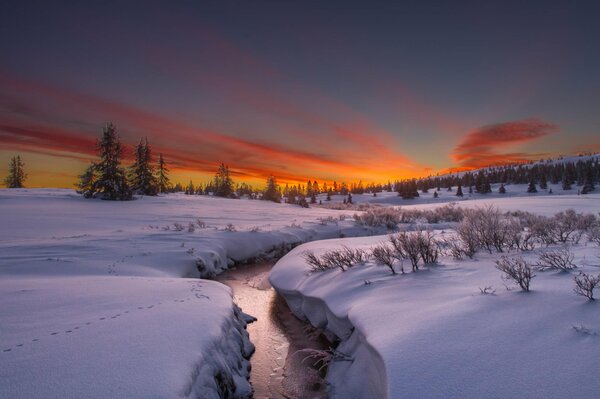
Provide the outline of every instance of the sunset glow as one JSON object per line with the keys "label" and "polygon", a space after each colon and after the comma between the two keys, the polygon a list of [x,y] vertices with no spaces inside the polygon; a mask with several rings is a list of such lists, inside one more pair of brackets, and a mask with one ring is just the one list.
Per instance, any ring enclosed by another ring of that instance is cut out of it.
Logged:
{"label": "sunset glow", "polygon": [[[28,167],[30,187],[70,187],[95,154],[95,142],[106,122],[113,121],[130,153],[140,137],[148,137],[155,154],[162,153],[170,165],[173,181],[208,181],[221,161],[229,165],[236,180],[261,185],[271,173],[282,182],[329,181],[381,182],[500,163],[515,162],[598,149],[598,106],[600,102],[597,73],[584,75],[586,71],[598,70],[600,59],[593,40],[600,33],[590,14],[564,5],[520,6],[509,4],[484,5],[388,6],[381,10],[353,7],[316,6],[310,12],[299,3],[222,6],[181,2],[167,10],[157,2],[140,6],[130,3],[108,5],[70,4],[68,8],[49,4],[2,6],[0,48],[5,56],[0,64],[0,174],[5,175],[9,158],[20,153]],[[505,18],[511,18],[510,34],[505,32]]]}

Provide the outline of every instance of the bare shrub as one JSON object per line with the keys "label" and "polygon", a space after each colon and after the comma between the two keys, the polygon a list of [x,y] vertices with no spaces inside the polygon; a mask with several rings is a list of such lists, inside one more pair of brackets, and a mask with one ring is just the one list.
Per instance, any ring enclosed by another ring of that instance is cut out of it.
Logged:
{"label": "bare shrub", "polygon": [[427,230],[425,231],[419,231],[415,233],[417,236],[419,244],[419,250],[421,258],[424,264],[436,264],[439,256],[439,248],[438,243],[433,232]]}
{"label": "bare shrub", "polygon": [[464,217],[464,210],[458,206],[456,202],[452,202],[448,204],[437,208],[436,207],[435,212],[441,221],[450,222],[460,222]]}
{"label": "bare shrub", "polygon": [[324,263],[319,257],[315,255],[313,251],[307,250],[302,253],[304,259],[311,267],[310,272],[320,272],[332,269],[334,266]]}
{"label": "bare shrub", "polygon": [[396,259],[394,255],[394,249],[384,243],[382,243],[372,249],[371,254],[378,264],[381,264],[386,266],[391,270],[392,274],[397,274],[393,266]]}
{"label": "bare shrub", "polygon": [[479,208],[464,210],[464,216],[462,221],[457,228],[458,235],[465,245],[465,252],[467,256],[472,257],[480,249],[486,249],[490,254],[494,250],[501,253],[505,249],[509,249],[515,245],[515,237],[521,233],[522,227],[518,219],[503,215],[498,209],[492,206],[483,208]]}
{"label": "bare shrub", "polygon": [[260,231],[260,227],[256,226],[254,226],[250,228],[249,231],[255,233]]}
{"label": "bare shrub", "polygon": [[492,286],[485,286],[484,288],[478,287],[481,295],[494,295],[496,291]]}
{"label": "bare shrub", "polygon": [[198,228],[203,229],[207,227],[207,224],[203,221],[201,219],[197,219],[196,222],[196,226],[197,224]]}
{"label": "bare shrub", "polygon": [[186,228],[182,225],[184,224],[179,223],[175,222],[177,223],[174,223],[173,228],[176,231],[182,231]]}
{"label": "bare shrub", "polygon": [[223,230],[229,232],[234,232],[236,231],[236,227],[231,223],[228,223]]}
{"label": "bare shrub", "polygon": [[496,262],[496,268],[505,274],[505,278],[513,280],[524,291],[528,293],[531,279],[535,276],[529,264],[521,257],[511,257],[503,256],[498,260]]}
{"label": "bare shrub", "polygon": [[188,226],[187,230],[190,234],[191,233],[195,232],[195,224],[193,223],[189,223]]}
{"label": "bare shrub", "polygon": [[576,286],[574,289],[574,292],[579,295],[586,297],[590,300],[594,300],[593,291],[600,282],[600,275],[596,276],[590,275],[580,272],[579,275],[574,277],[574,279]]}
{"label": "bare shrub", "polygon": [[322,217],[318,218],[319,221],[321,225],[326,225],[329,223],[331,223],[337,225],[339,221],[332,216],[327,216],[329,217]]}
{"label": "bare shrub", "polygon": [[466,255],[466,251],[463,245],[461,240],[458,239],[458,237],[452,237],[450,238],[443,238],[439,243],[440,247],[442,248],[444,253],[448,255],[453,257],[454,259],[459,260],[463,259]]}
{"label": "bare shrub", "polygon": [[353,217],[357,224],[374,227],[379,226],[384,226],[389,229],[395,229],[401,221],[401,217],[402,211],[399,209],[388,207],[379,207],[375,208],[369,209],[361,214],[354,214]]}
{"label": "bare shrub", "polygon": [[553,218],[555,222],[552,233],[557,241],[564,243],[570,240],[576,243],[578,243],[581,238],[582,234],[580,227],[583,216],[582,214],[578,214],[572,209],[568,209],[568,210],[557,213]]}
{"label": "bare shrub", "polygon": [[339,268],[343,271],[357,265],[363,264],[368,260],[369,254],[364,249],[352,249],[343,245],[341,249],[330,250],[325,252],[319,259],[312,251],[305,251],[303,254],[305,260],[311,267],[311,272],[316,272],[329,270],[335,268]]}
{"label": "bare shrub", "polygon": [[587,236],[589,241],[596,243],[598,245],[600,245],[600,226],[594,226],[587,231]]}
{"label": "bare shrub", "polygon": [[573,263],[574,255],[568,247],[564,247],[566,248],[561,248],[552,250],[548,250],[540,253],[538,261],[536,264],[537,268],[542,271],[550,269],[553,270],[557,270],[565,272],[569,271],[577,267]]}
{"label": "bare shrub", "polygon": [[418,264],[421,257],[420,246],[420,241],[416,234],[412,234],[407,232],[402,232],[395,235],[390,235],[390,240],[396,254],[396,258],[401,259],[406,259],[410,260],[412,266],[412,270],[415,271],[419,269]]}

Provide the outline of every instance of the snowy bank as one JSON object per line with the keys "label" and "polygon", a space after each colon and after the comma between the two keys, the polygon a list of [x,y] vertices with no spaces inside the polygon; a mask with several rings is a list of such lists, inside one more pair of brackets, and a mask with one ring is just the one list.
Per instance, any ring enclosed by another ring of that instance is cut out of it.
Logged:
{"label": "snowy bank", "polygon": [[[389,269],[370,261],[366,265],[354,267],[344,272],[338,269],[312,273],[303,256],[303,251],[310,250],[317,255],[342,246],[367,249],[388,239],[383,236],[327,240],[305,244],[294,249],[274,266],[270,278],[271,283],[286,300],[294,313],[341,340],[337,350],[353,359],[332,362],[328,372],[332,398],[387,398],[414,397],[441,398],[519,397],[552,398],[594,398],[600,388],[596,370],[596,360],[600,355],[600,314],[597,303],[575,294],[573,276],[579,271],[596,275],[600,270],[600,247],[589,243],[572,246],[577,271],[566,273],[537,271],[529,293],[520,292],[513,284],[502,279],[502,275],[494,266],[499,254],[478,253],[474,260],[456,260],[442,256],[439,265],[427,267],[414,273],[392,275]],[[535,212],[537,199],[522,198],[518,208]],[[534,264],[541,249],[522,254]],[[575,210],[588,211],[587,204],[582,207]],[[555,203],[555,212],[564,207]],[[450,235],[439,231],[437,235]]]}
{"label": "snowy bank", "polygon": [[354,226],[350,212],[346,220],[339,220],[343,212],[256,201],[177,195],[144,198],[127,202],[85,200],[71,190],[49,189],[0,190],[0,302],[0,397],[194,397],[211,398],[228,391],[235,397],[249,396],[246,359],[253,349],[244,330],[245,319],[235,306],[229,289],[221,284],[196,278],[216,274],[232,265],[259,257],[279,255],[294,245],[313,239],[354,235],[373,234],[374,230]]}

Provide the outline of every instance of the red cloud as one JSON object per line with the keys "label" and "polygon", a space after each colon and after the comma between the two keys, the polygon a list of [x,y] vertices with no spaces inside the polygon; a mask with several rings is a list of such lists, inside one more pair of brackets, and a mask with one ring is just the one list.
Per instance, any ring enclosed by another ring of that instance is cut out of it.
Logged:
{"label": "red cloud", "polygon": [[515,145],[541,138],[557,131],[558,127],[554,124],[536,119],[527,119],[484,126],[467,134],[455,148],[452,155],[455,161],[463,168],[472,168],[498,164],[520,162],[536,158],[546,154],[531,154],[515,152],[509,153],[498,152],[499,148]]}

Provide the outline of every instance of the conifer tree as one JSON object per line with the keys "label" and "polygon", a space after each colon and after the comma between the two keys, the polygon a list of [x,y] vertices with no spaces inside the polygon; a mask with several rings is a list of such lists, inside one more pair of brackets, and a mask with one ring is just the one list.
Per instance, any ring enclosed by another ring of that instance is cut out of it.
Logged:
{"label": "conifer tree", "polygon": [[581,194],[587,194],[594,191],[595,190],[594,181],[594,172],[591,163],[588,163],[585,174],[584,184],[581,190]]}
{"label": "conifer tree", "polygon": [[536,193],[538,192],[535,184],[535,181],[532,179],[529,183],[527,191],[527,193]]}
{"label": "conifer tree", "polygon": [[564,172],[563,173],[562,180],[561,182],[563,191],[564,190],[571,190],[571,182],[566,171]]}
{"label": "conifer tree", "polygon": [[546,190],[548,188],[546,174],[544,173],[542,173],[540,178],[540,182],[539,183],[540,189]]}
{"label": "conifer tree", "polygon": [[281,199],[281,195],[278,189],[277,183],[275,177],[271,175],[267,180],[267,186],[263,194],[262,198],[263,200],[272,201],[280,204]]}
{"label": "conifer tree", "polygon": [[86,169],[83,174],[79,176],[79,180],[77,184],[76,183],[78,193],[83,195],[84,198],[89,198],[93,197],[94,193],[93,188],[98,178],[97,174],[96,165],[92,162]]}
{"label": "conifer tree", "polygon": [[[121,164],[121,160],[123,153],[123,148],[121,144],[114,124],[108,123],[103,130],[102,138],[98,140],[98,150],[100,161],[89,166],[81,177],[85,177],[79,182],[78,186],[87,189],[80,191],[87,198],[100,198],[106,200],[130,200],[134,197],[127,180],[125,171]],[[96,178],[91,179],[92,175]]]}
{"label": "conifer tree", "polygon": [[157,175],[158,183],[158,193],[169,192],[171,184],[168,175],[169,170],[163,157],[162,153],[159,154],[158,167]]}
{"label": "conifer tree", "polygon": [[214,185],[215,189],[214,194],[215,196],[224,197],[231,197],[234,191],[233,187],[234,183],[230,176],[229,168],[223,163],[221,163],[217,172],[214,179]]}
{"label": "conifer tree", "polygon": [[327,201],[331,201],[331,197],[332,191],[330,188],[327,192],[326,202]]}
{"label": "conifer tree", "polygon": [[501,183],[501,184],[498,191],[501,194],[505,194],[506,192],[506,191],[505,187],[503,183]]}
{"label": "conifer tree", "polygon": [[141,139],[135,150],[135,162],[130,168],[130,183],[134,192],[138,194],[154,196],[159,192],[158,181],[155,175],[154,168],[152,165],[152,161],[151,148],[148,142],[147,138]]}
{"label": "conifer tree", "polygon": [[456,196],[463,197],[462,185],[458,184],[456,194]]}
{"label": "conifer tree", "polygon": [[190,181],[187,187],[186,186],[185,194],[188,195],[193,195],[195,192],[195,187],[191,179]]}
{"label": "conifer tree", "polygon": [[27,174],[24,172],[24,168],[25,164],[21,159],[20,154],[11,158],[9,165],[8,171],[9,175],[5,178],[4,183],[7,188],[23,188],[25,179],[27,178]]}

